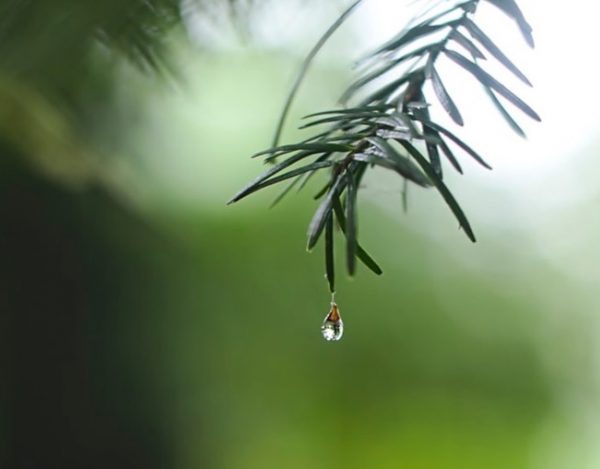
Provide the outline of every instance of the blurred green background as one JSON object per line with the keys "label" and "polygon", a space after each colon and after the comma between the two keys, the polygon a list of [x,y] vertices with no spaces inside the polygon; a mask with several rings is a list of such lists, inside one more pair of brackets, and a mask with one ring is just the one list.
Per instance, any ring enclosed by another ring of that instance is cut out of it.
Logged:
{"label": "blurred green background", "polygon": [[[306,226],[314,208],[310,190],[267,210],[277,188],[227,208],[224,202],[263,167],[246,156],[267,146],[283,99],[304,52],[341,6],[270,2],[270,8],[222,2],[156,2],[162,9],[144,10],[145,1],[124,6],[63,2],[1,2],[3,15],[0,83],[0,468],[223,468],[590,469],[600,467],[598,399],[598,269],[596,241],[600,233],[597,143],[591,134],[573,144],[574,151],[546,161],[531,149],[551,138],[540,129],[512,160],[492,160],[498,171],[486,174],[471,166],[466,177],[449,179],[476,229],[480,242],[470,246],[435,193],[414,190],[407,215],[401,209],[401,186],[386,174],[372,173],[361,195],[360,231],[364,244],[385,269],[381,279],[362,269],[355,280],[341,278],[337,298],[347,330],[340,343],[325,343],[318,332],[329,305],[320,249],[309,255],[304,251]],[[332,105],[350,79],[349,65],[366,27],[359,19],[329,45],[304,85],[291,119]],[[563,116],[540,99],[550,126]],[[173,24],[170,32],[155,43],[154,33]],[[126,21],[145,23],[141,31]],[[535,159],[523,170],[518,162]],[[22,27],[8,28],[12,17]]]}

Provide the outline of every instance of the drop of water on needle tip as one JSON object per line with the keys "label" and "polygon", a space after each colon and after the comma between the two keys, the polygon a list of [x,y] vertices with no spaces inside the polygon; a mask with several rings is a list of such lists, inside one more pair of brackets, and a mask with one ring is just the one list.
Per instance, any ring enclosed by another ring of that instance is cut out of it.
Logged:
{"label": "drop of water on needle tip", "polygon": [[323,338],[327,341],[338,341],[342,338],[343,334],[343,321],[342,321],[339,309],[336,303],[332,301],[330,310],[323,322],[321,327],[321,331]]}

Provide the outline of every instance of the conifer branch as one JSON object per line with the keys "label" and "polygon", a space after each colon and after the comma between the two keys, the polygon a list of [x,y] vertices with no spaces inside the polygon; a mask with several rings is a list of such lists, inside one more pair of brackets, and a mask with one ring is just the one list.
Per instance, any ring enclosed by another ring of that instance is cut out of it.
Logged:
{"label": "conifer branch", "polygon": [[[254,156],[266,156],[266,162],[280,161],[233,197],[229,203],[235,202],[267,186],[287,180],[292,180],[277,202],[295,186],[304,187],[308,179],[321,170],[330,171],[328,182],[314,198],[322,200],[308,228],[308,248],[313,249],[325,230],[326,275],[332,292],[335,288],[333,220],[337,223],[346,239],[346,261],[348,274],[354,275],[357,258],[374,273],[381,274],[381,268],[358,243],[357,200],[363,178],[369,169],[379,167],[397,173],[404,181],[424,188],[433,187],[438,191],[468,238],[475,243],[475,234],[463,210],[444,181],[441,161],[444,156],[457,172],[462,173],[462,169],[452,147],[456,147],[486,169],[492,169],[481,155],[450,130],[431,119],[429,107],[435,105],[426,99],[424,87],[427,82],[431,83],[437,103],[459,127],[465,124],[459,106],[451,96],[437,67],[438,60],[442,55],[484,88],[496,108],[515,132],[524,136],[523,131],[503,104],[502,99],[533,120],[540,121],[539,115],[524,101],[479,65],[481,60],[494,59],[528,86],[532,85],[525,75],[475,22],[477,6],[484,1],[491,3],[514,20],[529,46],[533,47],[531,28],[514,0],[466,0],[447,8],[430,10],[424,15],[416,17],[407,27],[360,61],[363,71],[343,94],[341,100],[346,106],[309,115],[301,128],[327,126],[320,133],[299,143],[288,145],[276,145]],[[337,27],[349,12],[358,5],[356,1],[336,22]],[[290,106],[287,101],[281,125]],[[291,97],[299,85],[299,80],[292,91]]]}

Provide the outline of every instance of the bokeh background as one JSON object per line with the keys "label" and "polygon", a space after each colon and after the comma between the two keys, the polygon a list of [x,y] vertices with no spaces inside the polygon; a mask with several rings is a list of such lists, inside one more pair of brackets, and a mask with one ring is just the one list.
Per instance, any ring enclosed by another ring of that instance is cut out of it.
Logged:
{"label": "bokeh background", "polygon": [[[408,214],[402,211],[401,183],[384,173],[372,173],[361,193],[360,232],[365,246],[385,269],[381,279],[362,269],[355,280],[340,278],[337,297],[347,329],[343,341],[326,344],[318,331],[329,304],[320,248],[310,255],[304,251],[306,226],[315,207],[310,189],[268,210],[277,188],[225,208],[226,199],[264,168],[248,156],[268,145],[282,102],[305,53],[348,2],[255,1],[251,2],[199,1],[159,2],[165,9],[151,9],[152,2],[104,3],[63,1],[1,2],[0,85],[0,468],[217,468],[596,469],[600,467],[599,280],[600,195],[598,70],[594,53],[596,8],[587,2],[521,1],[539,44],[534,52],[525,48],[512,25],[490,8],[481,7],[482,22],[531,77],[536,89],[521,91],[545,119],[542,124],[525,124],[529,140],[514,138],[472,85],[448,68],[449,85],[468,123],[462,134],[495,166],[491,173],[469,164],[465,176],[448,180],[475,228],[479,242],[471,246],[435,192],[412,190]],[[368,1],[322,51],[300,93],[284,137],[290,140],[300,135],[294,128],[300,116],[332,106],[351,79],[353,59],[403,25],[419,2]],[[140,32],[130,25],[142,21],[148,26]]]}

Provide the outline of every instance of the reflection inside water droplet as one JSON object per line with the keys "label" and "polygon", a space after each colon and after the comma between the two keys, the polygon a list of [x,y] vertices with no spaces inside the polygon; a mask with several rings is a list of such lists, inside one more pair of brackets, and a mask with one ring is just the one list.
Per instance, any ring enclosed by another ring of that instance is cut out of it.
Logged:
{"label": "reflection inside water droplet", "polygon": [[337,341],[341,339],[343,335],[343,324],[337,304],[334,302],[332,302],[330,311],[325,318],[321,327],[322,337],[327,341]]}

